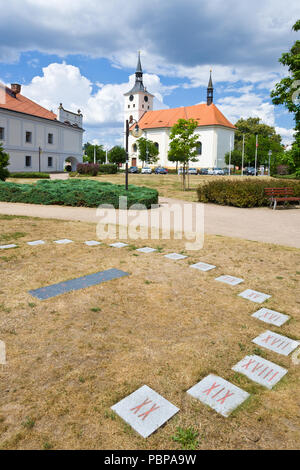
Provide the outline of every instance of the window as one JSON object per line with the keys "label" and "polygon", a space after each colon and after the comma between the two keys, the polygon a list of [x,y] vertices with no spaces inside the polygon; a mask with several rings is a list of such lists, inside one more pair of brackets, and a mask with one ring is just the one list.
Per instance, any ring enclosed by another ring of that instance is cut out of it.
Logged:
{"label": "window", "polygon": [[132,150],[133,152],[137,152],[137,145],[135,142],[132,146]]}
{"label": "window", "polygon": [[31,167],[31,156],[26,156],[25,159],[25,166],[27,167]]}
{"label": "window", "polygon": [[2,127],[0,127],[0,140],[4,140],[4,134],[5,136],[4,132],[4,128]]}
{"label": "window", "polygon": [[48,135],[48,144],[53,144],[53,135],[54,134],[50,133]]}
{"label": "window", "polygon": [[201,155],[202,153],[202,144],[201,142],[197,142],[197,146],[196,149],[197,155]]}
{"label": "window", "polygon": [[32,141],[32,132],[26,131],[26,143],[31,143]]}
{"label": "window", "polygon": [[48,167],[52,167],[53,165],[53,157],[48,157]]}

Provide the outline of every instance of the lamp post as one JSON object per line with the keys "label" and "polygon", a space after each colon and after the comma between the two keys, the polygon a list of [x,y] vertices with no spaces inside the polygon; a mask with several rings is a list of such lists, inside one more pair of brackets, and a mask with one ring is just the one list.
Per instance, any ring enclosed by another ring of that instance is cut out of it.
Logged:
{"label": "lamp post", "polygon": [[272,150],[269,150],[268,154],[269,158],[269,162],[268,175],[270,178],[270,163],[272,154]]}

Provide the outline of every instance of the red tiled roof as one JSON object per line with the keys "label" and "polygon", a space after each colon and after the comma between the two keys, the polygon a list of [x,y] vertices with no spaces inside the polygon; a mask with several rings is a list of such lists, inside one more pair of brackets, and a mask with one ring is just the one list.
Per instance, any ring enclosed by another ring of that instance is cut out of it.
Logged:
{"label": "red tiled roof", "polygon": [[139,121],[139,128],[145,129],[171,127],[180,119],[188,119],[192,118],[197,121],[199,126],[210,126],[214,125],[232,128],[235,129],[235,126],[228,120],[225,117],[213,103],[211,105],[203,104],[186,107],[159,110],[155,111],[148,111],[143,115]]}
{"label": "red tiled roof", "polygon": [[2,99],[0,102],[0,108],[23,113],[43,118],[52,120],[56,120],[57,118],[56,114],[46,109],[34,102],[24,96],[20,94],[15,95],[11,90],[11,89],[7,87],[3,87],[4,91],[4,103]]}

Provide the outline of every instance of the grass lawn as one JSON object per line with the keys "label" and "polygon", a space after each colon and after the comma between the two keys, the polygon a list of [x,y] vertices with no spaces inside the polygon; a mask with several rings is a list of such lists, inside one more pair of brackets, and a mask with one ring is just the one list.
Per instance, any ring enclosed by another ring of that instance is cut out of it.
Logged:
{"label": "grass lawn", "polygon": [[[299,285],[299,250],[260,243],[207,235],[202,251],[188,252],[189,257],[181,261],[167,260],[162,254],[184,251],[184,241],[136,241],[136,247],[149,246],[160,249],[157,253],[139,254],[133,245],[118,250],[108,246],[108,241],[97,247],[87,247],[83,241],[96,239],[95,224],[0,215],[0,244],[17,244],[18,248],[0,251],[0,339],[6,343],[7,364],[0,367],[0,449],[179,449],[183,448],[208,449],[295,449],[299,447],[300,432],[299,421],[300,365],[292,364],[292,359],[258,347],[250,341],[267,329],[295,339],[300,339],[299,302],[295,297]],[[109,408],[145,383],[180,409],[179,413],[147,439],[143,439]],[[229,417],[224,418],[185,392],[209,373],[218,375],[249,392],[252,396]],[[129,272],[130,276],[59,296],[45,301],[39,301],[29,295],[27,291],[110,268],[116,268]],[[245,356],[257,354],[288,369],[288,374],[270,391],[230,369]],[[262,306],[291,315],[291,320],[280,328],[270,326],[250,316]],[[273,296],[260,306],[236,295],[248,287]],[[221,274],[229,274],[246,279],[243,284],[233,287],[214,281]],[[192,269],[188,266],[199,261],[215,264],[217,269],[205,273]],[[68,245],[55,245],[52,240],[70,238],[75,242]],[[47,241],[45,245],[30,247],[25,242],[40,239]],[[141,176],[130,177],[135,185]]]}

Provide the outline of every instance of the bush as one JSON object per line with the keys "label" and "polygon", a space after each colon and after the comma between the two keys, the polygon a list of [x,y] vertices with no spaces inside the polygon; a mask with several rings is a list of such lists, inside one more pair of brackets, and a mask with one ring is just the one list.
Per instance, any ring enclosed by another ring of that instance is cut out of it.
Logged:
{"label": "bush", "polygon": [[158,192],[154,189],[129,185],[129,189],[127,192],[123,185],[117,185],[106,182],[101,182],[93,180],[73,179],[69,180],[38,181],[33,184],[20,184],[4,182],[0,182],[0,201],[29,203],[49,205],[51,204],[71,206],[97,207],[101,204],[112,204],[114,208],[119,208],[119,196],[127,196],[128,200],[128,207],[137,203],[142,204],[149,208],[154,204],[158,204]]}
{"label": "bush", "polygon": [[45,179],[50,179],[50,174],[46,173],[34,172],[21,172],[17,173],[12,173],[10,174],[10,178],[31,178],[38,179],[36,178]]}
{"label": "bush", "polygon": [[254,207],[269,206],[269,200],[264,193],[264,189],[268,187],[293,187],[295,196],[300,196],[300,182],[294,181],[277,181],[273,179],[259,180],[254,177],[240,180],[229,180],[223,179],[210,181],[198,187],[197,192],[199,202],[208,202],[238,207]]}
{"label": "bush", "polygon": [[100,173],[109,174],[116,174],[118,171],[118,166],[115,164],[101,164],[103,165],[99,165],[99,171]]}
{"label": "bush", "polygon": [[78,163],[76,168],[78,173],[81,174],[95,176],[98,174],[99,170],[99,164],[89,163]]}
{"label": "bush", "polygon": [[0,181],[5,181],[5,179],[9,177],[9,170],[8,172],[7,167],[9,164],[9,154],[6,153],[3,148],[2,144],[0,142]]}

